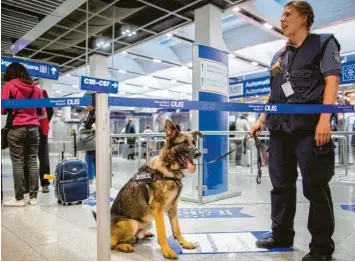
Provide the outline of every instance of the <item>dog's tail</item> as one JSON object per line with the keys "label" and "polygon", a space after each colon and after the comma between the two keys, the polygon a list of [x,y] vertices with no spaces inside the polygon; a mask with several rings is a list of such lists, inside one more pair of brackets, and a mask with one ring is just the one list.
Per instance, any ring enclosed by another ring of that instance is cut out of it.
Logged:
{"label": "dog's tail", "polygon": [[[112,221],[119,218],[121,217],[115,214],[110,214],[110,220]],[[95,211],[91,210],[92,212],[93,218],[94,216],[95,221],[97,221],[97,215]]]}
{"label": "dog's tail", "polygon": [[92,210],[91,210],[94,218],[96,222],[96,212]]}

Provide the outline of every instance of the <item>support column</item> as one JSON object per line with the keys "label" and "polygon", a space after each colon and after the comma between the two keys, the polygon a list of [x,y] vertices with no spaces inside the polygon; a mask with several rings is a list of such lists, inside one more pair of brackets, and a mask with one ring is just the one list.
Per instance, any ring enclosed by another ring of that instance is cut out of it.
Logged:
{"label": "support column", "polygon": [[40,79],[39,85],[40,83],[40,87],[42,90],[46,90],[47,93],[50,98],[53,97],[53,92],[52,88],[53,80],[47,79]]}
{"label": "support column", "polygon": [[[226,46],[223,40],[222,22],[221,19],[222,10],[211,4],[208,4],[195,11],[195,43],[193,53],[193,100],[206,101],[212,101],[208,106],[213,107],[213,102],[228,102],[228,55]],[[223,158],[222,160],[210,165],[203,164],[203,185],[208,189],[203,191],[203,196],[216,195],[228,191],[228,158]],[[192,116],[192,130],[209,131],[228,131],[228,120],[229,112],[201,111],[193,111]],[[203,156],[204,164],[227,152],[229,147],[228,136],[224,135],[217,135],[215,136],[205,136],[203,148],[208,150]]]}
{"label": "support column", "polygon": [[[100,93],[96,93],[95,96],[96,103],[95,107],[96,115],[96,185],[97,211],[97,261],[106,261],[111,260],[110,223],[110,181],[111,177],[110,170],[109,137],[109,121],[108,94]],[[107,63],[108,57],[96,54],[91,56],[89,60],[90,70],[90,77],[107,79]]]}

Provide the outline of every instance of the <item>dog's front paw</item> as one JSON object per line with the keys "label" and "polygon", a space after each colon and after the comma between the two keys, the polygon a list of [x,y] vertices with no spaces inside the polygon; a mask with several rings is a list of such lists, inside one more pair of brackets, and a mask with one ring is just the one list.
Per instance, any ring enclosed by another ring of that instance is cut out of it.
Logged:
{"label": "dog's front paw", "polygon": [[162,251],[165,258],[170,259],[177,259],[178,257],[178,256],[169,246],[167,247],[162,247]]}
{"label": "dog's front paw", "polygon": [[196,243],[190,242],[183,242],[185,243],[181,243],[181,246],[185,249],[196,249],[197,246]]}

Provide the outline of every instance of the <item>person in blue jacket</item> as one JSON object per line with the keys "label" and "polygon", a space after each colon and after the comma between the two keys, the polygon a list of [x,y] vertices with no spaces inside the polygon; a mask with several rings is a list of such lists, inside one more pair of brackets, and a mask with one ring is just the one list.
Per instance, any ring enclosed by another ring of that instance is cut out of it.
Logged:
{"label": "person in blue jacket", "polygon": [[[255,125],[250,129],[250,133],[258,133],[265,123],[270,132],[269,161],[269,173],[272,184],[271,197],[271,208],[272,232],[271,236],[257,241],[256,245],[261,248],[293,247],[295,233],[294,228],[294,220],[296,209],[296,183],[298,175],[297,164],[299,165],[302,177],[303,193],[310,203],[308,222],[308,226],[312,239],[309,245],[310,251],[302,260],[307,261],[326,261],[331,260],[335,247],[332,237],[335,225],[332,198],[329,183],[334,173],[334,146],[331,140],[331,114],[273,114],[262,114]],[[271,92],[269,96],[268,104],[335,104],[341,71],[340,46],[333,34],[314,34],[309,32],[314,21],[314,13],[310,4],[305,1],[291,1],[285,5],[280,22],[283,33],[288,39],[285,47],[275,55],[272,61],[271,80]]]}

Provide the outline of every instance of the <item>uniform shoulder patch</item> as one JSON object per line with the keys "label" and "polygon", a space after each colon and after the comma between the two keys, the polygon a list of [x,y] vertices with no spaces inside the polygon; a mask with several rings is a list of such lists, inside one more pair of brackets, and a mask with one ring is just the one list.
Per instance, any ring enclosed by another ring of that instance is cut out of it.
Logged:
{"label": "uniform shoulder patch", "polygon": [[341,64],[341,59],[340,55],[338,51],[333,51],[333,57],[336,62],[340,64]]}

